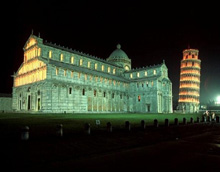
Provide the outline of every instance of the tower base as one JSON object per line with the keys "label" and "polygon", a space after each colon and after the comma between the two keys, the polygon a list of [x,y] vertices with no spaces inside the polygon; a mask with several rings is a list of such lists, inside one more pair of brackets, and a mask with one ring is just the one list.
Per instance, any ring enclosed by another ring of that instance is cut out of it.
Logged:
{"label": "tower base", "polygon": [[184,113],[198,113],[199,111],[199,104],[191,103],[179,103],[178,108],[178,110],[182,111]]}

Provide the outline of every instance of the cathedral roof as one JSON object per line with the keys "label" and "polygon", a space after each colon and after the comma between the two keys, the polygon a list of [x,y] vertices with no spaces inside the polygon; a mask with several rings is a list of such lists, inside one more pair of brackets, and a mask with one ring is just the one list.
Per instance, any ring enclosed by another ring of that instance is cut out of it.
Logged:
{"label": "cathedral roof", "polygon": [[70,48],[70,49],[66,47],[55,44],[54,44],[50,42],[45,41],[44,44],[45,45],[58,49],[72,53],[82,56],[98,61],[109,64],[115,66],[119,67],[118,66],[105,60],[91,55],[75,50],[74,50]]}
{"label": "cathedral roof", "polygon": [[125,73],[130,73],[143,71],[151,69],[155,69],[160,67],[163,66],[166,68],[167,68],[165,63],[163,60],[163,63],[155,65],[152,65],[140,68],[134,68],[129,71],[125,71]]}
{"label": "cathedral roof", "polygon": [[129,59],[126,53],[121,49],[121,45],[119,43],[117,46],[117,49],[112,52],[109,57],[108,60],[113,59]]}
{"label": "cathedral roof", "polygon": [[[115,75],[112,75],[108,73],[98,71],[87,68],[83,68],[79,66],[66,63],[64,63],[54,60],[50,60],[49,63],[57,67],[61,67],[62,68],[76,71],[88,74],[91,74],[95,76],[101,76],[106,78],[118,80],[119,81],[128,82],[128,80],[126,78]],[[46,59],[42,58],[40,58],[44,60]]]}

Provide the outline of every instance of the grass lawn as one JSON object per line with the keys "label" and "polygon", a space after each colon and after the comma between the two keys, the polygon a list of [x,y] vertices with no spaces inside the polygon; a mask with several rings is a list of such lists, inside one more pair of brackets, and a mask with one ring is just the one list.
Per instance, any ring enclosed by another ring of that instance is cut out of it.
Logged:
{"label": "grass lawn", "polygon": [[[47,134],[49,132],[53,132],[56,128],[57,124],[63,124],[63,128],[66,132],[75,131],[73,132],[83,131],[84,123],[90,123],[92,129],[106,129],[106,122],[111,122],[114,130],[114,128],[124,128],[125,121],[130,121],[132,127],[136,127],[140,125],[141,120],[145,120],[147,126],[153,125],[154,118],[158,120],[160,125],[163,125],[166,118],[168,118],[171,125],[176,117],[177,119],[178,117],[180,124],[185,116],[188,122],[192,116],[195,121],[197,117],[202,117],[202,114],[143,114],[134,113],[136,114],[129,113],[125,114],[39,114],[17,113],[2,113],[0,116],[0,133],[12,134],[15,132],[20,132],[21,128],[25,126],[29,126],[31,132]],[[98,127],[96,124],[96,120],[100,120],[100,124]]]}
{"label": "grass lawn", "polygon": [[[158,119],[159,124],[163,125],[166,118],[169,118],[171,125],[176,117],[178,118],[180,123],[182,123],[184,116],[188,122],[192,116],[195,121],[197,117],[202,117],[202,114],[21,114],[17,113],[11,114],[4,113],[0,115],[0,133],[1,137],[0,148],[0,153],[3,158],[2,164],[7,166],[7,170],[9,167],[15,171],[22,171],[24,168],[27,171],[37,171],[48,168],[53,170],[46,170],[49,171],[56,171],[56,167],[53,164],[59,163],[65,167],[65,162],[74,161],[81,158],[96,156],[100,154],[112,153],[129,149],[153,144],[168,140],[173,140],[177,137],[182,138],[188,135],[192,135],[206,132],[210,130],[218,130],[220,126],[216,125],[214,128],[211,124],[203,125],[188,125],[185,127],[160,127],[154,130],[154,128],[148,130],[148,127],[145,131],[132,129],[136,127],[140,127],[140,121],[145,120],[148,126],[153,125],[154,119]],[[30,126],[30,139],[26,142],[20,140],[21,130],[25,126]],[[64,137],[60,138],[55,136],[57,124],[63,124],[64,133]],[[82,134],[84,125],[86,122],[90,123],[92,128],[91,135]],[[124,128],[124,124],[127,120],[131,122],[131,133],[119,128]],[[113,132],[111,135],[105,131],[107,122],[111,122],[113,126]],[[98,131],[95,120],[100,120],[101,124]],[[74,167],[70,169],[74,171]]]}

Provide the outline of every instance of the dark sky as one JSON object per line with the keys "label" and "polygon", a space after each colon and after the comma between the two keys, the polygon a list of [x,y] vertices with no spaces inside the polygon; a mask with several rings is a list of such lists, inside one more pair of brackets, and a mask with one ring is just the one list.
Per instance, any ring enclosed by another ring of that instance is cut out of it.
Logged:
{"label": "dark sky", "polygon": [[28,1],[10,2],[2,4],[1,16],[2,16],[1,37],[3,44],[2,49],[0,76],[2,78],[0,88],[0,93],[11,93],[13,80],[11,76],[19,67],[23,60],[23,46],[30,35],[32,28],[37,36],[40,31],[40,36],[44,39],[60,45],[78,50],[106,59],[115,48],[119,42],[123,49],[132,60],[132,68],[147,66],[160,63],[164,59],[169,70],[169,76],[173,84],[173,92],[174,100],[178,100],[178,94],[180,66],[180,62],[182,58],[182,51],[188,47],[199,49],[199,57],[202,61],[201,82],[201,101],[206,102],[210,99],[215,99],[217,95],[220,95],[220,82],[219,78],[220,72],[220,28],[219,21],[220,11],[217,4],[206,2],[194,3],[185,1],[174,3],[155,1],[150,3],[146,1],[129,0],[123,1],[96,1],[92,0],[84,1],[83,0],[66,2],[67,1]]}

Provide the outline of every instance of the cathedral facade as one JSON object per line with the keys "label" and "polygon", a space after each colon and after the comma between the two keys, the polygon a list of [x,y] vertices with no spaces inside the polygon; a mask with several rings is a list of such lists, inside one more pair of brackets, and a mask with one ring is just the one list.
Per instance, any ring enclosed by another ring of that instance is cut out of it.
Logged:
{"label": "cathedral facade", "polygon": [[12,97],[12,107],[14,111],[21,112],[65,113],[126,113],[130,112],[151,113],[172,113],[172,84],[168,76],[168,69],[164,62],[157,65],[135,69],[131,69],[131,60],[123,50],[119,44],[106,60],[67,48],[45,41],[41,38],[31,34],[24,47],[24,60],[17,72],[14,75],[14,81]]}

